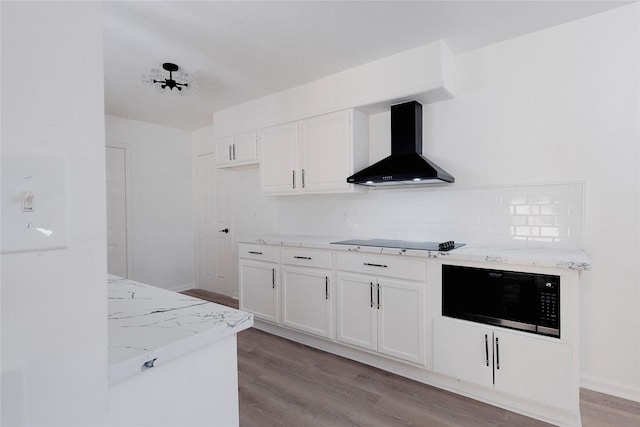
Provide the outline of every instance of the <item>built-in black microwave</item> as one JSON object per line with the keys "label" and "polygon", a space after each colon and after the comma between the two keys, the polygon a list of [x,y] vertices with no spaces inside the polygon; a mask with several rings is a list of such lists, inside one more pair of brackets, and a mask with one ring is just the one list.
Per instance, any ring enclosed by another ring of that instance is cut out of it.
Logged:
{"label": "built-in black microwave", "polygon": [[442,315],[447,316],[555,337],[560,337],[560,280],[559,276],[448,265],[442,265]]}

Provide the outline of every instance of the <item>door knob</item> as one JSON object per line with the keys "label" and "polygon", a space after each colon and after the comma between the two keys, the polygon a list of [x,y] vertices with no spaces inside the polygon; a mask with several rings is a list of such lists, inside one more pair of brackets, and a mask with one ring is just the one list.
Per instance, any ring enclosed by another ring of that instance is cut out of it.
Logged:
{"label": "door knob", "polygon": [[229,233],[229,229],[228,228],[224,228],[226,229],[219,230],[219,232],[228,233]]}

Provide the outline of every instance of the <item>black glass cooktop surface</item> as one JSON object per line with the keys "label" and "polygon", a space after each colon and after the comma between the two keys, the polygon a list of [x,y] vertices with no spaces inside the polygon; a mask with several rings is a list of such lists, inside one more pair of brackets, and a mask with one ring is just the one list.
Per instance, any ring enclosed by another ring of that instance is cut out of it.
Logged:
{"label": "black glass cooktop surface", "polygon": [[446,251],[464,246],[464,243],[456,243],[452,241],[442,242],[423,242],[382,239],[366,239],[362,240],[358,239],[352,239],[341,241],[331,242],[331,244],[353,245],[360,246],[368,246],[394,248],[414,250]]}

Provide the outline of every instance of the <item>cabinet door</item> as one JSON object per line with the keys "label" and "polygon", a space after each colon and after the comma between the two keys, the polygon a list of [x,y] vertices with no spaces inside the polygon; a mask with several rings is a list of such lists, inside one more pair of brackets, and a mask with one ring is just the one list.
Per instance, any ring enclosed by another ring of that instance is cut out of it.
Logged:
{"label": "cabinet door", "polygon": [[278,302],[276,285],[277,275],[276,264],[246,260],[240,260],[240,308],[254,314],[256,318],[276,323],[279,323],[278,308]]}
{"label": "cabinet door", "polygon": [[324,337],[331,338],[331,309],[329,284],[330,270],[318,270],[289,267],[282,267],[282,324],[306,332]]}
{"label": "cabinet door", "polygon": [[300,143],[301,149],[300,164],[303,190],[307,192],[335,190],[346,190],[351,187],[346,181],[347,177],[351,175],[353,161],[351,151],[350,111],[344,111],[307,119],[300,122]]}
{"label": "cabinet door", "polygon": [[550,339],[501,330],[495,330],[493,339],[494,351],[495,389],[528,398],[546,404],[566,409],[572,409],[573,400],[578,398],[577,393],[572,391],[572,352],[571,345],[567,343]]}
{"label": "cabinet door", "polygon": [[419,364],[425,363],[425,290],[423,285],[391,280],[378,280],[377,298],[378,314],[378,351],[382,353]]}
{"label": "cabinet door", "polygon": [[493,386],[493,367],[492,334],[491,328],[485,327],[468,322],[463,322],[444,317],[434,319],[433,360],[433,371],[470,382],[489,387]]}
{"label": "cabinet door", "polygon": [[298,124],[295,122],[264,129],[259,132],[258,137],[260,152],[260,170],[261,190],[262,194],[283,194],[297,192],[301,185],[301,177],[298,171]]}
{"label": "cabinet door", "polygon": [[377,311],[375,307],[375,279],[363,276],[339,274],[337,281],[337,340],[349,344],[372,350],[377,350],[377,333],[376,329],[377,317]]}
{"label": "cabinet door", "polygon": [[230,165],[233,161],[233,157],[232,148],[234,139],[231,135],[227,137],[219,138],[215,140],[215,152],[216,166],[223,166]]}
{"label": "cabinet door", "polygon": [[256,132],[248,132],[246,133],[236,135],[234,139],[234,145],[232,151],[232,153],[235,163],[240,163],[244,164],[256,161],[257,159],[257,136]]}

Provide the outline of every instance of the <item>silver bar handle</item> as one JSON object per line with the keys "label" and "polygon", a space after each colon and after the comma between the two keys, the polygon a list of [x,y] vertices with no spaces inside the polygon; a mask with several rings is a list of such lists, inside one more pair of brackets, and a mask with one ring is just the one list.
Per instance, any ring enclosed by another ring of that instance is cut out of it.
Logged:
{"label": "silver bar handle", "polygon": [[328,281],[328,276],[325,276],[325,299],[328,300],[329,298]]}
{"label": "silver bar handle", "polygon": [[295,189],[296,187],[295,170],[292,170],[292,188]]}
{"label": "silver bar handle", "polygon": [[263,253],[262,252],[252,251],[247,252],[250,254],[259,255],[263,255]]}
{"label": "silver bar handle", "polygon": [[366,266],[379,267],[384,268],[388,268],[388,266],[384,264],[380,264],[370,263],[364,262],[366,263],[362,263]]}
{"label": "silver bar handle", "polygon": [[301,256],[294,256],[295,259],[300,259],[309,260],[313,259],[311,257]]}
{"label": "silver bar handle", "polygon": [[233,160],[236,160],[236,145],[235,142],[232,146]]}
{"label": "silver bar handle", "polygon": [[276,271],[275,273],[275,269],[276,268],[272,269],[272,288],[275,289],[275,277]]}
{"label": "silver bar handle", "polygon": [[489,335],[485,334],[485,348],[486,364],[487,368],[489,365],[489,353],[488,340],[488,336]]}
{"label": "silver bar handle", "polygon": [[370,307],[372,308],[374,307],[373,294],[373,286],[374,288],[373,282],[370,282]]}
{"label": "silver bar handle", "polygon": [[496,357],[496,369],[498,370],[500,369],[500,365],[499,348],[499,341],[497,336],[495,339]]}
{"label": "silver bar handle", "polygon": [[302,188],[305,188],[305,169],[302,169]]}
{"label": "silver bar handle", "polygon": [[231,161],[233,160],[232,155],[232,149],[231,145],[228,146],[229,156],[229,160]]}
{"label": "silver bar handle", "polygon": [[377,287],[377,308],[379,311],[381,307],[380,300],[380,286],[378,282]]}

